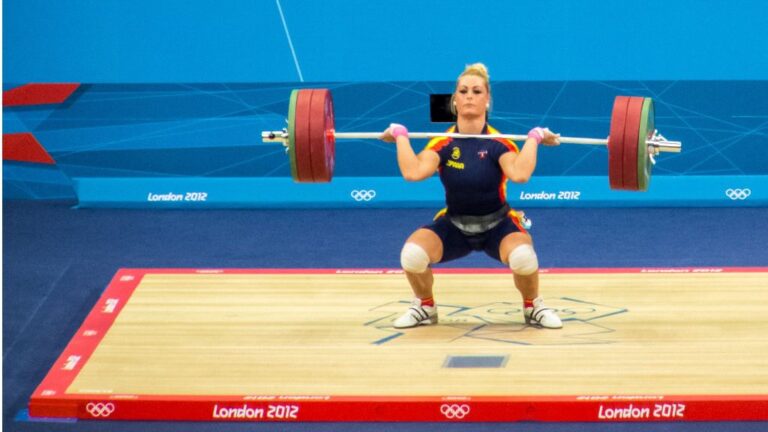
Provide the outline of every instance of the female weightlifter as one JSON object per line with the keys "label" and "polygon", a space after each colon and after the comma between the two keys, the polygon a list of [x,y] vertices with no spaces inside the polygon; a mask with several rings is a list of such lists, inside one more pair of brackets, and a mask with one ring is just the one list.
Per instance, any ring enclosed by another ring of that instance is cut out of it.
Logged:
{"label": "female weightlifter", "polygon": [[[401,264],[415,296],[410,308],[394,322],[394,328],[407,328],[438,323],[438,312],[433,296],[433,274],[429,265],[458,259],[474,251],[482,251],[512,269],[515,286],[522,295],[525,322],[539,327],[556,329],[562,327],[562,322],[554,310],[547,308],[539,294],[538,262],[530,234],[525,230],[523,217],[509,207],[506,198],[507,178],[518,184],[527,182],[535,169],[539,145],[559,146],[559,135],[541,127],[531,128],[521,151],[512,140],[467,138],[455,139],[444,137],[433,138],[419,154],[415,153],[409,141],[407,128],[399,124],[392,124],[382,135],[381,140],[396,143],[398,164],[403,177],[410,182],[430,178],[437,170],[445,190],[446,208],[438,212],[433,222],[413,232],[406,241],[401,252]],[[488,70],[481,62],[467,66],[458,77],[451,107],[458,120],[447,132],[474,134],[499,134],[486,120],[491,101]]]}

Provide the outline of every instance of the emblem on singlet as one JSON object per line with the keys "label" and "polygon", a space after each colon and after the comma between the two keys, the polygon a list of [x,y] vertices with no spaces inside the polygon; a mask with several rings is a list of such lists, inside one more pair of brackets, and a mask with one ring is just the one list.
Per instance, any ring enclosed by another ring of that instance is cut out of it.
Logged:
{"label": "emblem on singlet", "polygon": [[451,150],[451,160],[447,160],[445,165],[448,167],[463,170],[465,167],[463,162],[457,162],[457,160],[461,158],[461,152],[459,147],[453,147]]}

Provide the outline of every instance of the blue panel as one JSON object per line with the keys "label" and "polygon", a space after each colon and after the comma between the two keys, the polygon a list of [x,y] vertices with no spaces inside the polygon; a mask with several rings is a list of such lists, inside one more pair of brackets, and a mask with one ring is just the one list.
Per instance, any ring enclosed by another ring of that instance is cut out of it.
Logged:
{"label": "blue panel", "polygon": [[[81,207],[217,208],[381,208],[402,207],[439,209],[445,205],[442,187],[437,177],[416,183],[408,183],[397,177],[344,177],[335,179],[332,183],[312,184],[297,184],[286,178],[108,178],[85,177],[75,179],[75,187]],[[768,176],[665,176],[652,179],[649,192],[610,191],[606,177],[539,177],[524,185],[509,186],[508,197],[511,206],[521,209],[537,207],[606,207],[763,206],[768,205]]]}
{"label": "blue panel", "polygon": [[299,67],[306,81],[452,81],[466,62],[487,62],[496,80],[618,80],[767,79],[768,57],[754,50],[768,45],[768,15],[761,0],[710,1],[688,0],[606,1],[596,0],[486,1],[473,6],[462,0],[432,1],[395,0],[367,2],[343,0],[310,1],[300,0],[228,0],[224,2],[200,2],[177,0],[69,0],[8,0],[3,3],[4,77],[9,82],[284,82],[299,81]]}
{"label": "blue panel", "polygon": [[4,79],[13,82],[213,82],[291,81],[298,78],[275,3],[266,1],[230,0],[219,2],[172,0],[102,0],[98,1],[84,0],[10,0],[3,3],[4,62]]}
{"label": "blue panel", "polygon": [[[200,176],[289,176],[288,161],[280,146],[260,143],[260,131],[284,128],[290,85],[279,84],[111,85],[86,85],[75,100],[45,111],[26,108],[5,108],[3,117],[6,129],[32,132],[69,176],[189,175]],[[502,132],[524,134],[532,125],[545,125],[567,136],[604,137],[608,134],[613,99],[618,93],[653,97],[656,103],[656,125],[668,138],[684,141],[683,153],[660,155],[655,174],[700,175],[768,174],[768,125],[764,114],[768,111],[768,81],[540,81],[536,82],[500,81],[493,85],[494,108],[490,122]],[[448,126],[429,122],[429,94],[451,91],[451,82],[405,82],[397,83],[313,83],[306,86],[328,86],[334,93],[337,131],[381,131],[393,120],[407,125],[410,130],[441,131]],[[336,176],[399,176],[393,145],[374,140],[337,142]],[[606,175],[607,148],[564,145],[558,148],[542,148],[536,175]],[[425,142],[414,141],[414,146],[419,149]]]}
{"label": "blue panel", "polygon": [[75,198],[75,193],[71,180],[66,176],[55,166],[14,162],[3,162],[3,199],[45,199],[70,200]]}
{"label": "blue panel", "polygon": [[[470,7],[464,1],[418,2],[403,0],[367,3],[362,17],[360,3],[341,0],[308,3],[295,0],[285,2],[286,17],[291,28],[302,29],[294,33],[294,42],[306,76],[311,80],[452,80],[464,64],[479,61],[487,62],[496,79],[510,80],[733,79],[761,79],[768,76],[768,58],[755,59],[751,45],[768,37],[761,29],[768,25],[763,3],[754,0],[732,3],[689,0],[670,2],[661,0],[604,2],[599,0],[577,1],[558,0],[540,1],[489,1]],[[345,47],[338,51],[328,47]]]}
{"label": "blue panel", "polygon": [[[260,131],[284,128],[290,84],[243,84],[85,84],[73,100],[43,110],[31,107],[7,107],[3,112],[5,130],[32,133],[54,158],[61,179],[72,178],[166,178],[180,180],[184,178],[285,178],[290,176],[289,162],[282,145],[261,143]],[[604,137],[608,134],[613,98],[620,93],[654,97],[656,105],[656,125],[668,138],[683,141],[683,153],[658,155],[652,185],[666,176],[768,176],[768,121],[768,81],[496,81],[493,85],[494,108],[490,122],[503,132],[521,134],[534,125],[546,125],[566,136]],[[448,125],[429,123],[429,94],[451,91],[453,82],[429,82],[333,83],[307,83],[301,87],[327,87],[333,90],[337,131],[381,131],[393,120],[407,125],[410,130],[441,131]],[[339,178],[389,178],[394,182],[401,182],[394,146],[377,140],[337,141],[334,185]],[[564,184],[558,188],[568,190],[569,179],[607,175],[607,150],[605,146],[562,145],[556,148],[541,147],[533,184],[541,177],[562,177]],[[46,181],[44,171],[38,171],[45,177],[4,178],[10,191],[33,191]],[[11,196],[39,197],[52,195],[48,192],[13,192]],[[414,197],[402,197],[387,203],[412,202]],[[698,202],[692,194],[675,197]],[[425,141],[412,142],[418,151]],[[599,200],[586,199],[586,203],[597,204]],[[660,202],[648,195],[647,202]]]}

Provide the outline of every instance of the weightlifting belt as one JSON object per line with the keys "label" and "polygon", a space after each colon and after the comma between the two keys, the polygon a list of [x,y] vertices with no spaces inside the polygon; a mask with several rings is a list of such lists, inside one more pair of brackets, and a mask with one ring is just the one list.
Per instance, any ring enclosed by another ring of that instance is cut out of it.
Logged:
{"label": "weightlifting belt", "polygon": [[451,223],[465,234],[468,235],[477,235],[489,231],[500,223],[506,216],[510,210],[509,204],[506,204],[498,210],[492,213],[484,215],[465,215],[449,214],[447,215]]}

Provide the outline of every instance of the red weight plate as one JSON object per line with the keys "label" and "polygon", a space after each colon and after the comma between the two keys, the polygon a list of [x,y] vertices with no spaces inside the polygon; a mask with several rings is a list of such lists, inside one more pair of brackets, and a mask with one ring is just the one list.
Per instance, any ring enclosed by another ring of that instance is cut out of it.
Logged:
{"label": "red weight plate", "polygon": [[614,101],[611,118],[610,133],[608,142],[609,176],[609,182],[611,189],[621,189],[623,185],[623,159],[625,122],[627,113],[627,109],[630,98],[625,96],[617,96]]}
{"label": "red weight plate", "polygon": [[295,119],[294,129],[295,133],[294,139],[296,162],[296,175],[298,182],[314,182],[312,170],[311,157],[310,108],[313,90],[309,89],[300,89],[296,100]]}
{"label": "red weight plate", "polygon": [[329,181],[333,176],[335,165],[335,119],[333,101],[329,90],[326,102],[327,105],[326,110],[326,141],[325,139],[326,147],[326,166],[328,167]]}
{"label": "red weight plate", "polygon": [[642,97],[630,97],[628,104],[625,122],[625,128],[623,144],[623,166],[622,170],[623,174],[622,189],[635,191],[639,190],[637,171],[638,161],[638,150],[637,150],[644,98]]}
{"label": "red weight plate", "polygon": [[313,91],[310,109],[310,134],[312,157],[311,157],[313,177],[316,182],[330,182],[333,173],[334,163],[334,141],[333,132],[334,124],[332,99],[330,91],[326,89],[315,89]]}

